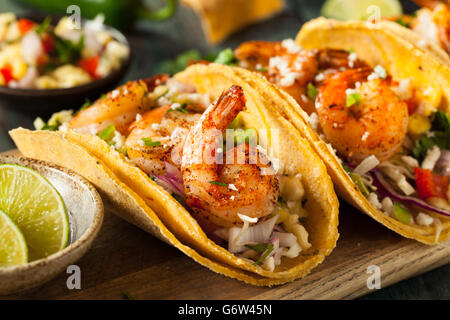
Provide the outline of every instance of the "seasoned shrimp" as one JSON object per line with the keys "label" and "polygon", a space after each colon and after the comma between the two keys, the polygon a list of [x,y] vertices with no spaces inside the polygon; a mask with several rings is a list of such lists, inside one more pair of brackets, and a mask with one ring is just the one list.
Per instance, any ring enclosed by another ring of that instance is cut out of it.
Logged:
{"label": "seasoned shrimp", "polygon": [[240,61],[241,66],[258,71],[264,75],[269,81],[276,84],[292,96],[302,107],[310,115],[315,109],[313,97],[308,96],[307,91],[307,87],[308,83],[315,83],[317,74],[320,70],[333,69],[344,69],[361,67],[366,66],[365,63],[358,59],[349,62],[349,53],[342,50],[325,49],[317,50],[303,50],[292,40],[287,39],[281,42],[250,41],[242,44],[234,51],[235,55]]}
{"label": "seasoned shrimp", "polygon": [[287,46],[285,42],[276,42],[254,41],[245,42],[235,49],[234,53],[241,66],[249,69],[258,71],[264,75],[269,81],[276,84],[288,93],[308,112],[314,108],[314,101],[307,97],[306,90],[307,84],[313,81],[314,77],[318,70],[318,62],[316,58],[316,52],[311,50],[303,50],[291,40]]}
{"label": "seasoned shrimp", "polygon": [[[279,190],[278,186],[279,182],[275,175],[262,175],[262,169],[271,167],[266,158],[260,153],[257,158],[257,149],[245,143],[226,151],[224,157],[228,163],[222,164],[218,161],[214,161],[219,154],[216,150],[219,138],[228,126],[245,106],[245,101],[241,87],[233,86],[222,94],[218,101],[207,109],[195,126],[191,129],[184,145],[181,166],[187,205],[189,205],[200,224],[204,226],[208,224],[218,226],[229,227],[233,225],[241,225],[242,221],[238,218],[238,213],[252,217],[263,218],[272,212],[277,201]],[[242,154],[245,161],[238,161],[238,157],[242,160]],[[205,157],[212,157],[209,162]],[[235,158],[231,162],[229,158]],[[250,161],[251,156],[254,161]]]}
{"label": "seasoned shrimp", "polygon": [[435,43],[443,48],[446,52],[450,54],[450,3],[444,3],[441,1],[417,0],[415,1],[420,5],[425,7],[417,11],[417,14],[412,23],[412,29],[416,32],[421,35],[423,39],[431,43]]}
{"label": "seasoned shrimp", "polygon": [[[387,159],[398,150],[406,135],[408,119],[408,111],[407,104],[399,99],[389,86],[386,80],[378,79],[366,80],[372,70],[364,69],[352,69],[337,73],[326,79],[322,87],[320,87],[316,103],[317,113],[321,127],[326,137],[339,154],[346,158],[350,163],[358,163],[369,155],[375,155],[380,162]],[[355,86],[360,86],[354,90],[360,98],[359,103],[346,107],[347,90],[355,88]]]}
{"label": "seasoned shrimp", "polygon": [[[197,113],[184,113],[177,111],[168,112],[171,106],[167,105],[152,110],[142,115],[142,119],[137,120],[130,125],[129,134],[125,142],[128,157],[145,172],[152,175],[160,175],[164,174],[165,166],[166,162],[179,167],[181,160],[181,152],[186,137],[190,129],[200,118],[201,114]],[[145,139],[151,139],[150,145],[145,144]]]}
{"label": "seasoned shrimp", "polygon": [[75,129],[82,133],[90,133],[94,130],[96,132],[102,130],[112,123],[121,134],[125,134],[131,122],[133,122],[137,114],[144,111],[149,107],[145,105],[145,96],[147,92],[152,90],[158,85],[164,82],[169,77],[166,75],[159,75],[148,79],[129,82],[108,93],[105,98],[100,98],[91,105],[74,116],[68,124],[68,128]]}

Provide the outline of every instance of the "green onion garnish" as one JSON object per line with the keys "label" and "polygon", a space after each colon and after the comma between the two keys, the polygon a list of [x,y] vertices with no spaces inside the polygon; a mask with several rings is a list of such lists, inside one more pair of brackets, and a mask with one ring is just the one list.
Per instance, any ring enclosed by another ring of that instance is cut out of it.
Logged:
{"label": "green onion garnish", "polygon": [[405,224],[409,225],[411,222],[411,214],[408,210],[398,203],[396,202],[394,202],[394,214],[396,218],[396,219]]}
{"label": "green onion garnish", "polygon": [[315,100],[317,96],[318,91],[315,86],[311,83],[308,83],[307,88],[307,95],[310,99]]}
{"label": "green onion garnish", "polygon": [[360,103],[361,99],[361,95],[357,93],[350,93],[352,94],[347,94],[346,99],[346,106],[349,107],[353,105],[358,106]]}
{"label": "green onion garnish", "polygon": [[154,147],[159,146],[161,145],[161,141],[152,141],[152,139],[150,138],[144,138],[140,139],[145,143],[145,146],[150,147],[148,146]]}
{"label": "green onion garnish", "polygon": [[98,138],[99,136],[102,140],[107,141],[111,140],[114,136],[116,128],[115,127],[112,123],[111,125],[110,125],[99,133],[98,134]]}

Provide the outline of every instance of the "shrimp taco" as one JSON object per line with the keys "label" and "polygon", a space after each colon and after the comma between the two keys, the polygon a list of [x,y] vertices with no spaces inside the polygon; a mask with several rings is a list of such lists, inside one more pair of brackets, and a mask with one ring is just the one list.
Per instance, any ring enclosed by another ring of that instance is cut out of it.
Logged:
{"label": "shrimp taco", "polygon": [[405,14],[399,17],[394,17],[387,20],[393,21],[387,23],[383,21],[383,28],[387,28],[394,32],[399,36],[409,41],[420,48],[431,52],[448,65],[450,65],[450,4],[448,0],[413,0],[422,8],[411,14]]}
{"label": "shrimp taco", "polygon": [[[127,83],[74,114],[66,111],[55,115],[46,123],[39,119],[36,124],[39,130],[33,131],[20,128],[10,131],[11,136],[22,153],[33,158],[46,159],[74,169],[92,181],[118,209],[124,218],[151,233],[155,233],[202,264],[219,273],[257,285],[272,285],[291,281],[307,274],[330,254],[337,242],[338,202],[324,164],[308,143],[278,109],[277,105],[284,102],[272,96],[271,90],[279,90],[261,78],[256,77],[257,87],[237,74],[236,68],[216,64],[200,65],[190,67],[172,78],[163,75]],[[130,209],[123,206],[122,192],[138,205]],[[251,72],[243,70],[244,76],[255,77]]]}
{"label": "shrimp taco", "polygon": [[[234,50],[233,63],[256,72],[281,88],[286,92],[272,90],[272,96],[276,95],[285,100],[283,112],[292,124],[313,146],[325,162],[338,191],[343,198],[379,222],[403,236],[429,244],[439,243],[447,239],[450,233],[450,191],[449,187],[450,143],[450,69],[437,57],[430,52],[422,50],[390,30],[362,22],[341,22],[320,18],[305,24],[295,40],[289,39],[278,42],[253,41],[244,43]],[[256,77],[248,78],[243,75],[250,82]]]}

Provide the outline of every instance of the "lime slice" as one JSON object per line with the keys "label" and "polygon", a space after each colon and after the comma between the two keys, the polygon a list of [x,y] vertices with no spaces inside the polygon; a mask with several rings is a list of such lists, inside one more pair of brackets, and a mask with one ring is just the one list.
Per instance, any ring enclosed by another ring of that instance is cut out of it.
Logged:
{"label": "lime slice", "polygon": [[340,20],[364,20],[374,16],[379,12],[381,17],[385,17],[400,16],[402,13],[402,8],[400,2],[397,0],[327,0],[322,7],[321,11],[321,15],[326,16],[324,17]]}
{"label": "lime slice", "polygon": [[28,254],[27,245],[24,237],[22,233],[15,223],[5,213],[0,210],[0,267],[6,267],[23,264],[27,263],[28,258]]}
{"label": "lime slice", "polygon": [[12,164],[2,164],[0,167],[0,209],[4,211],[16,224],[22,232],[26,240],[30,261],[45,257],[62,249],[68,244],[70,230],[67,212],[63,201],[56,189],[42,176],[37,172],[29,168]]}

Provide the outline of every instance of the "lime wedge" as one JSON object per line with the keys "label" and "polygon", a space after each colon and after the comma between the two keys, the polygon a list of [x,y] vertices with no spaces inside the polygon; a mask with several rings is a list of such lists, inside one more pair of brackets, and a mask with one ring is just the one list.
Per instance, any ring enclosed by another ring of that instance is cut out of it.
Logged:
{"label": "lime wedge", "polygon": [[324,17],[340,20],[364,20],[369,18],[378,12],[380,13],[380,17],[385,17],[400,16],[402,13],[402,6],[398,0],[327,0],[322,7],[321,11],[321,15],[326,16]]}
{"label": "lime wedge", "polygon": [[28,257],[28,252],[26,242],[24,237],[22,233],[15,223],[5,213],[0,210],[0,267],[6,267],[23,264],[27,263]]}
{"label": "lime wedge", "polygon": [[0,209],[4,211],[15,223],[19,227],[23,234],[27,243],[29,258],[30,261],[45,257],[62,249],[68,244],[70,227],[66,210],[63,200],[55,188],[42,176],[37,172],[29,168],[12,164],[2,164],[0,167]]}

